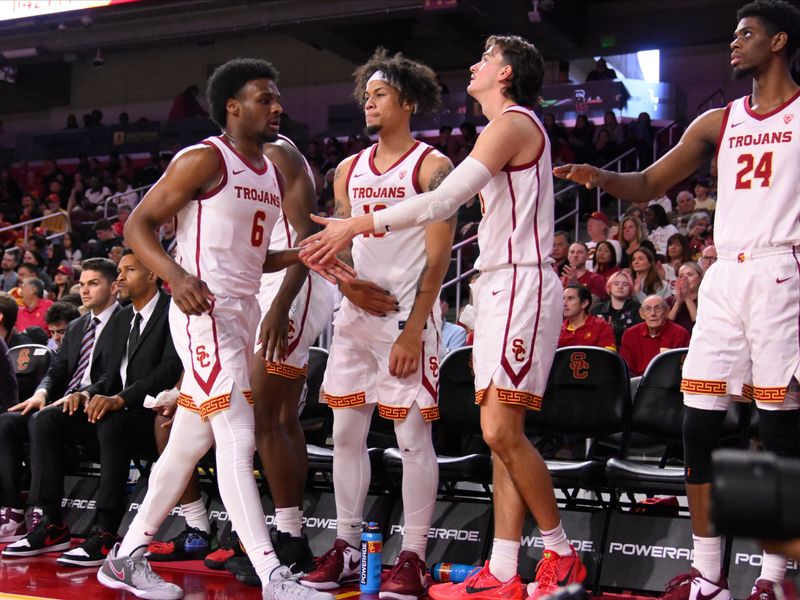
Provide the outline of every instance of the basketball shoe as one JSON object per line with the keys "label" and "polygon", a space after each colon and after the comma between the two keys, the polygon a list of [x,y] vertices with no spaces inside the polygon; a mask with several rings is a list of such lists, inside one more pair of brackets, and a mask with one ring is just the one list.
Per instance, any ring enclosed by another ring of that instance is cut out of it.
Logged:
{"label": "basketball shoe", "polygon": [[552,550],[545,549],[543,557],[537,565],[534,582],[529,585],[527,589],[529,595],[527,600],[538,600],[553,593],[558,589],[574,583],[582,583],[586,576],[586,570],[574,548],[570,545],[571,552],[569,556],[562,557]]}
{"label": "basketball shoe", "polygon": [[231,530],[225,538],[225,539],[218,549],[205,556],[204,563],[206,567],[217,570],[222,570],[226,568],[226,562],[230,559],[237,557],[246,556],[239,540],[238,535],[235,531]]}
{"label": "basketball shoe", "polygon": [[336,539],[332,548],[316,560],[316,568],[299,580],[305,586],[320,590],[336,589],[344,584],[356,582],[360,576],[360,551],[341,539]]}
{"label": "basketball shoe", "polygon": [[204,559],[213,549],[216,536],[216,523],[212,523],[209,534],[200,529],[194,528],[187,525],[185,530],[169,541],[154,541],[149,544],[146,556],[152,562],[162,562]]}
{"label": "basketball shoe", "polygon": [[490,573],[489,566],[489,561],[486,561],[482,569],[477,569],[462,582],[457,584],[453,583],[444,583],[431,586],[428,591],[428,595],[435,600],[522,600],[522,583],[520,577],[516,575],[506,582],[501,582]]}
{"label": "basketball shoe", "polygon": [[118,557],[119,544],[116,544],[109,553],[97,574],[98,581],[106,587],[130,592],[140,598],[155,600],[177,600],[184,597],[183,590],[177,585],[167,582],[152,570],[149,562],[144,556],[138,557]]}
{"label": "basketball shoe", "polygon": [[379,596],[383,600],[416,600],[424,594],[428,586],[427,569],[425,562],[421,560],[414,551],[402,551],[398,556],[395,564],[386,578],[381,582]]}
{"label": "basketball shoe", "polygon": [[78,567],[97,566],[101,566],[108,554],[117,542],[120,541],[116,534],[96,529],[89,533],[91,534],[80,545],[65,552],[58,558],[56,562],[61,565]]}
{"label": "basketball shoe", "polygon": [[292,574],[288,567],[282,565],[275,568],[270,575],[269,580],[262,588],[262,596],[263,600],[335,600],[334,595],[301,585],[296,576]]}
{"label": "basketball shoe", "polygon": [[[757,579],[750,595],[746,600],[777,600],[778,596],[777,589],[782,594],[783,598],[787,598],[791,595],[786,593],[788,588],[785,584],[775,583],[769,580],[760,578]],[[796,599],[796,590],[793,595]]]}
{"label": "basketball shoe", "polygon": [[71,543],[70,529],[65,525],[52,524],[47,516],[42,516],[34,521],[32,516],[32,528],[26,536],[9,545],[3,550],[2,555],[8,557],[26,557],[38,555],[53,551],[69,550]]}
{"label": "basketball shoe", "polygon": [[727,581],[722,573],[718,582],[713,582],[703,577],[699,570],[692,567],[688,573],[680,574],[669,581],[660,599],[664,600],[697,600],[698,596],[705,598],[712,598],[716,600],[731,600]]}
{"label": "basketball shoe", "polygon": [[3,506],[0,510],[0,543],[9,543],[18,541],[25,536],[27,532],[23,510]]}

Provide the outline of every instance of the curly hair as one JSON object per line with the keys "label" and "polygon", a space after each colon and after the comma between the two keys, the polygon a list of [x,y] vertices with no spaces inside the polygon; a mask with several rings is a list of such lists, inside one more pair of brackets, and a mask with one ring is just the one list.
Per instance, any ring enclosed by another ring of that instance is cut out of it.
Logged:
{"label": "curly hair", "polygon": [[749,17],[756,17],[761,21],[770,36],[783,32],[787,33],[786,56],[790,61],[800,44],[800,10],[795,6],[784,0],[756,0],[738,9],[737,18],[739,20]]}
{"label": "curly hair", "polygon": [[423,113],[431,112],[439,108],[441,101],[440,87],[437,81],[436,75],[430,67],[407,58],[399,52],[390,56],[385,48],[379,46],[367,63],[359,67],[354,71],[355,85],[353,96],[357,103],[363,106],[368,79],[377,71],[382,71],[391,82],[395,83],[399,93],[398,99],[401,104],[408,103],[415,105],[417,111]]}
{"label": "curly hair", "polygon": [[538,102],[545,71],[545,63],[542,55],[534,45],[519,36],[509,36],[491,35],[484,44],[485,50],[489,50],[493,46],[499,48],[502,54],[504,62],[512,67],[512,77],[507,87],[503,90],[503,94],[523,106],[535,106]]}
{"label": "curly hair", "polygon": [[221,128],[225,129],[227,125],[227,113],[226,104],[228,100],[237,96],[248,82],[258,79],[269,79],[277,83],[279,75],[277,70],[272,64],[265,60],[248,58],[237,58],[224,63],[215,69],[208,81],[206,91],[206,95],[212,120]]}

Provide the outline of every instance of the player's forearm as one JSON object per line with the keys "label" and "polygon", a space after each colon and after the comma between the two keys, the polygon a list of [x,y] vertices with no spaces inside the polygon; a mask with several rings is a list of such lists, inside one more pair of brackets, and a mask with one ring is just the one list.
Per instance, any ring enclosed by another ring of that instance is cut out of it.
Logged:
{"label": "player's forearm", "polygon": [[444,260],[438,257],[434,260],[428,260],[421,274],[411,311],[407,320],[406,327],[411,327],[421,332],[439,297],[443,280],[449,264],[449,252]]}
{"label": "player's forearm", "polygon": [[293,248],[289,249],[273,251],[269,250],[263,264],[262,272],[267,273],[276,272],[297,265],[300,261],[298,248]]}
{"label": "player's forearm", "polygon": [[308,275],[308,269],[301,263],[297,263],[287,268],[285,276],[277,293],[273,301],[273,305],[286,313],[291,305],[291,304],[301,289]]}
{"label": "player's forearm", "polygon": [[611,171],[600,170],[596,182],[597,187],[601,188],[617,198],[632,202],[649,200],[662,194],[665,190],[659,189],[651,180],[648,176],[647,171],[627,173],[619,173]]}
{"label": "player's forearm", "polygon": [[154,232],[161,223],[153,223],[146,218],[132,214],[126,224],[124,231],[125,241],[142,263],[163,280],[169,282],[184,271],[165,251]]}

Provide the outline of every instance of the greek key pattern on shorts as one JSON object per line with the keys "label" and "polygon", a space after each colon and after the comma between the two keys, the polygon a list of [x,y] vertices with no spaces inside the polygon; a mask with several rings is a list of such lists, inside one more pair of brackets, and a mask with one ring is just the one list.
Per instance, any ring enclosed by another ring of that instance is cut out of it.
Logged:
{"label": "greek key pattern on shorts", "polygon": [[680,391],[692,394],[700,394],[718,396],[723,396],[727,394],[727,384],[723,381],[697,380],[693,379],[682,379],[680,389]]}
{"label": "greek key pattern on shorts", "polygon": [[307,375],[307,365],[302,368],[280,363],[265,361],[265,368],[267,373],[279,376],[288,379],[292,379],[305,378]]}
{"label": "greek key pattern on shorts", "polygon": [[752,398],[756,401],[760,402],[775,403],[783,402],[786,395],[786,387],[766,387],[752,386],[753,394]]}
{"label": "greek key pattern on shorts", "polygon": [[752,401],[754,398],[754,387],[750,384],[743,383],[742,387],[741,396],[744,398]]}
{"label": "greek key pattern on shorts", "polygon": [[193,401],[191,396],[180,392],[177,404],[185,408],[194,412],[200,412],[196,406]]}
{"label": "greek key pattern on shorts", "polygon": [[230,406],[230,394],[225,394],[214,398],[210,398],[201,404],[199,411],[201,419],[205,420],[212,415],[216,413],[229,408]]}
{"label": "greek key pattern on shorts", "polygon": [[253,405],[254,401],[253,400],[253,395],[252,391],[243,391],[243,395],[248,404]]}
{"label": "greek key pattern on shorts", "polygon": [[397,407],[378,404],[378,412],[380,417],[392,420],[404,420],[407,416],[410,409],[406,407]]}
{"label": "greek key pattern on shorts", "polygon": [[[542,397],[531,393],[519,390],[510,390],[501,388],[497,388],[498,400],[503,403],[523,406],[530,410],[541,411],[542,407]],[[476,390],[476,404],[481,404],[484,398],[486,390]]]}
{"label": "greek key pattern on shorts", "polygon": [[437,420],[440,418],[439,406],[430,407],[422,408],[420,410],[423,417],[426,422]]}
{"label": "greek key pattern on shorts", "polygon": [[344,396],[335,396],[325,393],[324,397],[328,405],[332,408],[343,408],[359,406],[366,404],[366,396],[365,392],[359,392]]}

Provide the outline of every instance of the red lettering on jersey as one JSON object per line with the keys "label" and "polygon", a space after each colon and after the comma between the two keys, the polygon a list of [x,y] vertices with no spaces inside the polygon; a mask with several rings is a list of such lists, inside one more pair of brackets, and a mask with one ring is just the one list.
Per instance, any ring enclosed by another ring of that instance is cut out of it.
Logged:
{"label": "red lettering on jersey", "polygon": [[360,188],[353,188],[353,195],[354,199],[391,198],[397,198],[401,199],[405,197],[405,187],[388,187],[374,188],[368,187],[364,188],[358,187]]}
{"label": "red lettering on jersey", "polygon": [[523,340],[519,338],[515,338],[512,342],[512,351],[517,362],[523,362],[525,358],[526,352]]}
{"label": "red lettering on jersey", "polygon": [[729,149],[756,145],[788,143],[792,141],[793,132],[790,130],[779,132],[766,132],[754,136],[750,134],[729,137]]}

